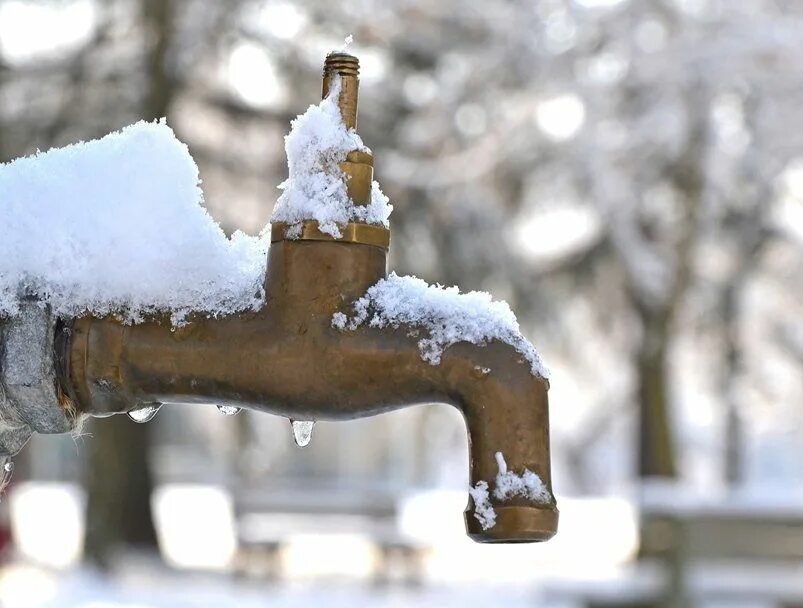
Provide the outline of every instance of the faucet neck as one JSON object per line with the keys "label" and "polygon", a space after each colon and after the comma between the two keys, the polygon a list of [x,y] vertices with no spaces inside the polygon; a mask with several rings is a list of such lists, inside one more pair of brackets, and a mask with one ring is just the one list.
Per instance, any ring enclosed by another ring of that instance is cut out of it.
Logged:
{"label": "faucet neck", "polygon": [[288,318],[300,318],[309,319],[311,315],[332,315],[344,305],[363,296],[367,289],[387,275],[387,251],[384,247],[338,241],[298,240],[281,240],[271,245],[268,261],[265,284],[267,308]]}

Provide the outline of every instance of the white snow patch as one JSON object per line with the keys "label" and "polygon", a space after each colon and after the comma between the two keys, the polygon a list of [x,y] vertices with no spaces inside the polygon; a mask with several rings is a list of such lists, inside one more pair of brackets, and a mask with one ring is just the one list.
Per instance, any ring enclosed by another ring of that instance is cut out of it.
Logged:
{"label": "white snow patch", "polygon": [[507,500],[516,496],[521,496],[536,503],[548,503],[550,499],[549,492],[538,475],[526,468],[520,476],[507,470],[507,465],[502,452],[496,452],[495,456],[499,472],[496,478],[496,486],[494,492],[494,497],[499,500]]}
{"label": "white snow patch", "polygon": [[114,313],[129,321],[140,321],[145,314],[170,311],[176,324],[188,313],[197,312],[215,315],[260,307],[263,299],[262,286],[269,240],[236,233],[230,240],[204,208],[198,170],[186,146],[179,141],[164,121],[151,123],[141,122],[99,139],[41,153],[0,165],[0,316],[15,314],[21,297],[32,294],[51,304],[58,315],[73,316],[88,312],[98,316]]}
{"label": "white snow patch", "polygon": [[494,509],[489,500],[488,482],[480,480],[473,487],[469,487],[469,493],[474,503],[474,515],[481,525],[484,531],[491,528],[496,524],[496,514]]}
{"label": "white snow patch", "polygon": [[[507,465],[502,452],[496,452],[495,456],[498,468],[493,496],[497,501],[506,501],[516,496],[520,496],[538,504],[548,504],[551,498],[550,493],[538,475],[526,468],[520,476],[508,470]],[[496,521],[496,513],[490,501],[489,486],[486,481],[480,480],[473,487],[469,487],[469,491],[474,503],[474,515],[484,530],[492,528]]]}
{"label": "white snow patch", "polygon": [[354,303],[352,318],[341,312],[333,314],[332,326],[341,330],[354,330],[364,324],[380,328],[407,325],[424,330],[427,335],[419,340],[418,345],[423,359],[433,365],[438,365],[445,349],[458,342],[467,342],[483,346],[492,340],[499,340],[512,346],[527,360],[533,374],[547,380],[548,372],[535,348],[521,333],[516,317],[505,301],[493,301],[490,294],[483,292],[460,293],[457,287],[432,286],[415,276],[401,276],[391,273],[388,277],[379,281]]}
{"label": "white snow patch", "polygon": [[345,160],[348,153],[355,150],[369,151],[355,131],[347,128],[343,122],[337,102],[340,90],[340,79],[336,76],[326,98],[316,105],[311,105],[306,112],[292,121],[291,131],[285,138],[285,146],[288,162],[289,178],[279,186],[283,191],[275,206],[271,221],[287,223],[291,229],[300,230],[300,223],[306,220],[316,220],[321,231],[338,239],[342,236],[338,226],[354,221],[389,227],[388,221],[392,208],[377,182],[373,182],[371,201],[366,206],[356,205],[349,199],[343,173],[338,164]]}
{"label": "white snow patch", "polygon": [[333,315],[332,322],[332,326],[338,329],[343,330],[347,329],[349,323],[349,319],[344,313],[338,312]]}

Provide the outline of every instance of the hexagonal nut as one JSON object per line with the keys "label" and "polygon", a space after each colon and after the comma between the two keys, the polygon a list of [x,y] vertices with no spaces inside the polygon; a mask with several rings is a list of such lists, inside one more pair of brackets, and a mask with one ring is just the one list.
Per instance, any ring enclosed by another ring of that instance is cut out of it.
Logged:
{"label": "hexagonal nut", "polygon": [[0,380],[5,392],[5,408],[14,410],[0,414],[0,418],[7,419],[11,425],[17,420],[39,433],[63,433],[71,430],[73,423],[59,404],[59,392],[54,359],[54,340],[56,320],[49,306],[43,306],[35,301],[27,300],[22,303],[18,314],[4,321],[0,341]]}

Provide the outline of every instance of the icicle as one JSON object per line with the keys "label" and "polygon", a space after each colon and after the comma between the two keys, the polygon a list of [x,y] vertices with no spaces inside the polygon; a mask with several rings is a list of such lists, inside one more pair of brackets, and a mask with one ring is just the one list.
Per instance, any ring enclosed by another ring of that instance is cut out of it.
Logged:
{"label": "icicle", "polygon": [[3,463],[0,467],[0,495],[3,494],[10,483],[14,469],[14,465],[11,456],[0,457],[0,463]]}
{"label": "icicle", "polygon": [[297,421],[291,419],[291,423],[295,442],[299,447],[305,447],[310,443],[315,421]]}
{"label": "icicle", "polygon": [[238,414],[243,409],[236,406],[220,405],[216,405],[217,409],[223,414],[227,416],[233,416]]}
{"label": "icicle", "polygon": [[127,416],[133,421],[137,423],[146,423],[153,419],[161,407],[162,403],[152,403],[127,412]]}

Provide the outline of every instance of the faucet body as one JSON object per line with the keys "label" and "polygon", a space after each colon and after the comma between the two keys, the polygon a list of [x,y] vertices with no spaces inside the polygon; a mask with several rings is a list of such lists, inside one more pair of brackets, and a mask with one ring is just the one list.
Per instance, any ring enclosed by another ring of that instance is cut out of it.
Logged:
{"label": "faucet body", "polygon": [[[127,411],[152,403],[208,403],[239,406],[301,420],[345,420],[374,415],[410,405],[445,402],[461,409],[469,431],[471,483],[495,478],[496,470],[495,452],[502,451],[511,470],[531,469],[551,488],[547,386],[512,347],[497,341],[482,347],[460,342],[445,351],[438,366],[423,361],[411,327],[377,329],[366,325],[345,333],[331,326],[332,316],[355,300],[386,274],[386,249],[377,246],[351,243],[301,240],[273,243],[268,258],[265,306],[260,311],[221,318],[197,318],[175,329],[166,318],[128,326],[113,318],[80,317],[73,323],[67,357],[67,390],[83,412],[99,417]],[[468,510],[465,518],[471,536],[481,541],[542,541],[554,535],[558,515],[554,505],[535,505],[520,498],[496,506],[497,525],[484,531]]]}
{"label": "faucet body", "polygon": [[[285,238],[285,225],[274,224],[264,286],[267,300],[261,310],[218,318],[194,317],[181,327],[173,327],[168,316],[129,326],[116,319],[85,316],[75,320],[58,356],[61,387],[80,411],[97,417],[126,412],[153,403],[202,403],[236,406],[280,415],[296,420],[345,420],[374,415],[410,405],[445,402],[461,409],[469,434],[471,483],[494,479],[498,471],[494,454],[501,450],[511,471],[533,470],[549,490],[550,503],[537,505],[521,496],[495,503],[496,525],[484,530],[469,507],[465,513],[469,536],[482,542],[522,542],[546,540],[556,532],[557,512],[551,492],[547,382],[532,374],[529,363],[512,347],[496,340],[482,347],[461,342],[446,349],[438,366],[421,359],[415,327],[379,328],[366,325],[344,332],[332,326],[333,314],[343,311],[386,275],[389,230],[375,226],[349,223],[338,241],[318,231],[315,222],[305,222],[300,237]],[[341,165],[353,201],[368,202],[373,163],[369,153],[351,153]],[[352,112],[356,123],[356,100]]]}

